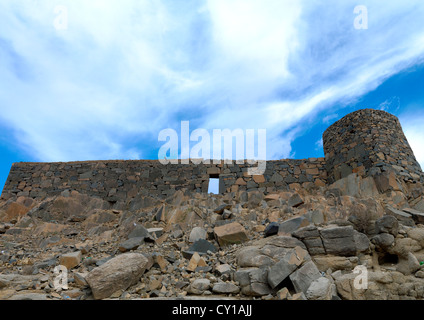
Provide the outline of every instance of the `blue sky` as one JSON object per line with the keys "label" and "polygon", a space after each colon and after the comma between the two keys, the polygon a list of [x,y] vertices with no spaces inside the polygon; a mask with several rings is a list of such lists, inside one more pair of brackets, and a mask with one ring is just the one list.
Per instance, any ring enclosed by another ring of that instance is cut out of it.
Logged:
{"label": "blue sky", "polygon": [[[4,185],[11,163],[22,161],[62,161],[112,159],[156,159],[162,142],[157,141],[159,132],[167,128],[179,129],[181,121],[190,121],[190,129],[267,129],[267,159],[300,158],[323,156],[321,135],[328,126],[349,112],[363,108],[383,109],[398,116],[418,161],[424,166],[424,128],[424,94],[422,89],[424,81],[424,3],[420,0],[383,2],[379,1],[249,0],[127,0],[123,1],[103,0],[3,0],[0,4],[0,189]],[[368,15],[368,29],[356,29],[354,23],[359,14],[353,12],[358,4],[366,7]]]}

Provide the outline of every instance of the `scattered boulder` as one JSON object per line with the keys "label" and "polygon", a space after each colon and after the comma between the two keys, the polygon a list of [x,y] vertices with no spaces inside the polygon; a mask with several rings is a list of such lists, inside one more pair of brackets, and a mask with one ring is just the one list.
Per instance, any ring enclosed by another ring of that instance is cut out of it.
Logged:
{"label": "scattered boulder", "polygon": [[225,275],[229,276],[230,275],[234,272],[232,268],[229,264],[221,264],[215,267],[215,271],[219,276],[223,276]]}
{"label": "scattered boulder", "polygon": [[77,252],[68,253],[61,256],[59,260],[60,265],[62,265],[66,267],[69,270],[79,265],[81,261],[82,255],[81,251],[75,251]]}
{"label": "scattered boulder", "polygon": [[308,261],[301,267],[291,274],[289,277],[297,293],[301,292],[306,293],[312,283],[316,280],[321,277],[321,274],[316,266],[312,261]]}
{"label": "scattered boulder", "polygon": [[136,225],[133,229],[128,235],[128,239],[135,238],[151,239],[151,236],[148,230],[143,226],[139,224],[136,224]]}
{"label": "scattered boulder", "polygon": [[145,272],[148,260],[144,255],[135,253],[124,253],[110,260],[98,267],[94,269],[87,275],[86,280],[91,289],[95,299],[104,299],[110,297],[115,292],[119,290],[125,290],[130,286],[138,281],[141,275]]}
{"label": "scattered boulder", "polygon": [[244,268],[246,269],[241,269],[236,272],[234,276],[234,280],[238,282],[241,288],[241,294],[248,296],[256,296],[254,297],[269,295],[273,290],[269,287],[267,279],[267,273],[266,269],[260,268]]}
{"label": "scattered boulder", "polygon": [[208,251],[212,252],[213,253],[217,251],[217,249],[212,243],[208,241],[203,239],[199,239],[190,246],[187,250],[183,250],[182,253],[184,258],[189,259],[190,259],[192,255],[196,252],[201,255],[204,255],[208,253]]}
{"label": "scattered boulder", "polygon": [[284,256],[280,261],[276,263],[269,269],[268,274],[268,282],[272,289],[276,287],[291,274],[304,262],[306,257],[309,256],[307,251],[299,247],[295,247],[295,248]]}
{"label": "scattered boulder", "polygon": [[207,238],[207,231],[200,227],[196,227],[192,229],[192,230],[189,237],[189,242],[192,243],[193,243],[199,240],[206,240]]}
{"label": "scattered boulder", "polygon": [[413,253],[409,252],[406,258],[401,258],[396,266],[397,271],[401,272],[405,275],[409,275],[414,273],[418,270],[420,269],[420,264],[419,262]]}
{"label": "scattered boulder", "polygon": [[237,252],[236,257],[237,262],[238,266],[243,268],[246,267],[256,267],[267,266],[273,264],[274,260],[269,256],[263,253],[259,247],[255,246],[250,246],[243,248]]}
{"label": "scattered boulder", "polygon": [[119,250],[124,253],[125,252],[133,250],[135,250],[141,245],[144,243],[144,237],[132,237],[134,238],[130,238],[119,245]]}
{"label": "scattered boulder", "polygon": [[186,269],[188,271],[193,272],[195,271],[197,267],[203,267],[207,266],[206,262],[203,260],[197,252],[195,252],[192,256]]}
{"label": "scattered boulder", "polygon": [[280,235],[291,235],[292,233],[300,228],[304,227],[308,225],[309,225],[309,220],[306,218],[302,216],[298,217],[297,217],[290,219],[289,219],[279,224],[279,228],[278,233]]}
{"label": "scattered boulder", "polygon": [[382,251],[387,251],[394,243],[395,239],[393,235],[388,233],[381,233],[371,238],[371,242],[375,245],[377,250]]}
{"label": "scattered boulder", "polygon": [[218,243],[221,247],[233,244],[241,243],[249,240],[246,231],[242,225],[237,222],[227,224],[214,228],[214,233]]}
{"label": "scattered boulder", "polygon": [[395,216],[390,215],[386,215],[376,220],[375,225],[376,233],[387,233],[392,235],[394,236],[398,235],[399,223]]}
{"label": "scattered boulder", "polygon": [[332,300],[337,294],[336,286],[333,281],[326,277],[319,277],[311,283],[305,294],[305,295],[308,300]]}
{"label": "scattered boulder", "polygon": [[216,208],[213,212],[219,214],[223,214],[224,210],[230,210],[232,206],[228,204],[223,204]]}
{"label": "scattered boulder", "polygon": [[354,230],[352,226],[348,226],[344,227],[334,226],[336,227],[328,227],[320,230],[320,234],[326,253],[329,254],[345,256],[350,256],[356,254],[356,247],[354,235]]}
{"label": "scattered boulder", "polygon": [[354,238],[355,246],[358,254],[359,253],[364,252],[368,252],[370,248],[370,241],[367,236],[363,233],[354,230]]}
{"label": "scattered boulder", "polygon": [[228,282],[218,282],[214,284],[212,288],[212,292],[219,294],[235,294],[239,293],[240,289],[238,286],[232,283]]}
{"label": "scattered boulder", "polygon": [[266,237],[272,236],[277,234],[279,230],[279,226],[281,226],[276,222],[271,222],[270,225],[269,223],[265,229],[264,234],[265,238]]}
{"label": "scattered boulder", "polygon": [[297,193],[295,193],[289,198],[288,202],[288,206],[296,208],[305,203],[302,197]]}
{"label": "scattered boulder", "polygon": [[209,279],[197,279],[193,281],[189,287],[188,290],[189,293],[195,295],[201,295],[206,291],[210,289],[211,285],[211,283]]}

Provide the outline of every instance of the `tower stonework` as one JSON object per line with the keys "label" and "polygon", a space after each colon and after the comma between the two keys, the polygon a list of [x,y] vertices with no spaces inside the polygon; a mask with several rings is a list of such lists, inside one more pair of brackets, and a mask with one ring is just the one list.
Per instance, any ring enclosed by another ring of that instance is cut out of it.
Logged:
{"label": "tower stonework", "polygon": [[404,134],[400,123],[397,117],[385,111],[370,109],[363,109],[347,115],[330,126],[323,134],[323,142],[326,162],[327,182],[330,184],[353,173],[363,176],[370,176],[392,170],[398,176],[409,182],[423,182],[422,171]]}

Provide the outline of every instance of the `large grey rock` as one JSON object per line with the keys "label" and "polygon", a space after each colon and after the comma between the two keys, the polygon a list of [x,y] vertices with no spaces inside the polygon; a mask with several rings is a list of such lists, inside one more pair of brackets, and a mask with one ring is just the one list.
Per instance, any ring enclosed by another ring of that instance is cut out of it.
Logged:
{"label": "large grey rock", "polygon": [[360,194],[360,187],[359,185],[360,181],[360,177],[355,173],[353,173],[345,176],[335,182],[328,188],[333,189],[339,189],[341,194],[342,195],[346,195],[354,197],[358,197]]}
{"label": "large grey rock", "polygon": [[34,285],[32,284],[38,281],[40,277],[40,275],[30,275],[10,274],[0,274],[0,289],[11,287],[31,288]]}
{"label": "large grey rock", "polygon": [[268,282],[270,286],[274,289],[276,287],[285,279],[295,270],[297,269],[297,265],[296,264],[292,264],[287,260],[289,259],[283,259],[271,267],[268,273]]}
{"label": "large grey rock", "polygon": [[241,248],[236,254],[237,263],[239,267],[265,267],[270,266],[282,259],[288,252],[294,248],[299,247],[306,250],[305,245],[299,240],[292,237],[280,236],[265,238],[254,242],[252,246]]}
{"label": "large grey rock", "polygon": [[271,267],[268,272],[268,283],[273,289],[279,285],[283,281],[304,262],[305,258],[308,256],[308,252],[300,247],[297,247],[285,255],[282,259]]}
{"label": "large grey rock", "polygon": [[264,193],[262,192],[254,191],[252,192],[248,192],[248,207],[251,208],[257,208],[261,203],[264,198]]}
{"label": "large grey rock", "polygon": [[402,258],[400,260],[396,266],[397,271],[401,272],[405,275],[409,275],[414,273],[418,270],[420,269],[420,264],[415,256],[410,252],[409,252],[406,259]]}
{"label": "large grey rock", "polygon": [[410,228],[407,232],[408,237],[418,242],[418,244],[422,247],[424,247],[424,228],[420,228]]}
{"label": "large grey rock", "polygon": [[224,204],[219,206],[213,211],[218,214],[223,214],[224,210],[230,210],[232,206],[228,204]]}
{"label": "large grey rock", "polygon": [[269,286],[265,283],[256,282],[252,282],[251,284],[247,286],[242,288],[241,293],[248,296],[263,296],[271,294],[271,290]]}
{"label": "large grey rock", "polygon": [[213,285],[212,290],[214,293],[223,294],[235,294],[239,293],[240,289],[239,287],[232,283],[228,282],[218,282]]}
{"label": "large grey rock", "polygon": [[242,225],[237,222],[234,222],[220,226],[214,228],[214,233],[218,243],[222,248],[229,245],[241,243],[249,240],[245,229]]}
{"label": "large grey rock", "polygon": [[182,253],[183,257],[187,259],[190,259],[195,252],[199,253],[199,255],[203,255],[207,254],[208,251],[215,252],[217,251],[217,249],[212,243],[208,241],[203,239],[196,240],[187,250],[183,250]]}
{"label": "large grey rock", "polygon": [[249,246],[251,247],[246,247],[237,252],[236,257],[238,266],[242,268],[249,267],[258,267],[272,265],[275,261],[270,257],[263,254],[259,248],[254,246]]}
{"label": "large grey rock", "polygon": [[319,277],[319,278],[313,281],[312,282],[305,294],[307,299],[310,300],[332,300],[333,296],[337,296],[336,285],[329,279],[325,277]]}
{"label": "large grey rock", "polygon": [[144,255],[135,253],[125,253],[113,258],[100,266],[94,269],[87,275],[86,280],[91,288],[93,295],[95,299],[104,299],[110,297],[115,292],[119,290],[125,290],[129,287],[137,282],[145,271],[148,263],[148,259]]}
{"label": "large grey rock", "polygon": [[200,227],[194,227],[190,233],[189,240],[190,243],[193,243],[199,240],[206,240],[207,238],[207,231]]}
{"label": "large grey rock", "polygon": [[401,188],[398,182],[397,183],[396,175],[394,171],[389,171],[391,172],[387,172],[379,173],[373,176],[376,186],[380,193],[384,193],[389,190],[401,191]]}
{"label": "large grey rock", "polygon": [[278,234],[281,235],[291,235],[292,233],[300,228],[304,227],[308,225],[309,225],[309,220],[302,216],[298,217],[296,217],[285,221],[280,224],[279,227]]}
{"label": "large grey rock", "polygon": [[321,236],[317,227],[313,225],[311,225],[299,229],[292,233],[292,236],[301,240],[309,238],[316,238]]}
{"label": "large grey rock", "polygon": [[388,233],[381,233],[371,238],[371,242],[375,245],[377,250],[380,251],[385,251],[389,248],[394,244],[395,239],[393,235]]}
{"label": "large grey rock", "polygon": [[367,236],[363,233],[354,230],[354,239],[357,252],[366,252],[369,250],[370,246],[370,242]]}
{"label": "large grey rock", "polygon": [[288,202],[288,206],[291,207],[297,207],[305,203],[302,197],[297,193],[295,193],[289,198]]}
{"label": "large grey rock", "polygon": [[301,292],[306,293],[313,281],[317,280],[321,275],[317,267],[312,261],[309,261],[306,263],[290,275],[289,277],[292,282],[296,292],[298,293]]}
{"label": "large grey rock", "polygon": [[188,289],[188,292],[192,294],[199,295],[203,294],[205,291],[210,289],[211,283],[209,279],[197,279],[192,282]]}
{"label": "large grey rock", "polygon": [[147,229],[144,226],[137,224],[133,230],[129,233],[128,237],[129,239],[132,238],[150,238],[151,236]]}
{"label": "large grey rock", "polygon": [[374,180],[372,177],[367,177],[360,179],[359,184],[360,194],[363,198],[372,197],[379,195],[379,192]]}
{"label": "large grey rock", "polygon": [[266,268],[249,268],[245,269],[241,269],[237,271],[234,275],[234,280],[238,282],[241,288],[242,288],[241,293],[248,296],[262,296],[270,294],[272,291],[268,284],[267,279],[267,274],[268,272]]}
{"label": "large grey rock", "polygon": [[356,255],[356,246],[354,236],[354,230],[352,226],[348,226],[342,227],[336,226],[338,227],[331,227],[320,230],[320,234],[326,253],[336,255],[347,256]]}
{"label": "large grey rock", "polygon": [[299,239],[303,242],[307,249],[310,254],[313,255],[325,254],[325,250],[323,244],[319,231],[317,227],[313,225],[309,225],[311,226],[304,227],[297,230],[292,233],[292,236]]}
{"label": "large grey rock", "polygon": [[136,238],[131,238],[125,241],[119,245],[119,249],[121,252],[125,252],[137,249],[138,247],[144,243],[144,238],[142,237],[134,237]]}
{"label": "large grey rock", "polygon": [[82,254],[81,251],[74,251],[76,252],[67,253],[61,256],[59,260],[60,265],[62,265],[66,267],[69,270],[75,267],[80,263],[82,258]]}
{"label": "large grey rock", "polygon": [[391,234],[394,236],[398,235],[399,223],[395,216],[390,215],[386,215],[376,220],[375,225],[375,230],[377,234],[382,233],[386,233]]}
{"label": "large grey rock", "polygon": [[234,272],[233,271],[232,267],[228,264],[222,264],[215,267],[215,273],[219,275],[219,276],[226,275],[230,275]]}
{"label": "large grey rock", "polygon": [[320,210],[314,210],[305,214],[304,217],[308,219],[311,223],[318,225],[323,224],[325,221],[324,213]]}

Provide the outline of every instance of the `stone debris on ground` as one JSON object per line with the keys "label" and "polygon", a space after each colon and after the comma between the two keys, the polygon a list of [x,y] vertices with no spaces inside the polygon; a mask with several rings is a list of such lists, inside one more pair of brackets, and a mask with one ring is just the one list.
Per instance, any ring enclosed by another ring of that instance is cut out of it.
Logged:
{"label": "stone debris on ground", "polygon": [[[401,201],[389,191],[375,195],[373,187],[368,194],[350,195],[350,183],[362,183],[350,178],[337,180],[337,186],[290,187],[285,191],[261,195],[257,192],[234,192],[223,195],[204,194],[188,195],[178,192],[168,197],[165,201],[145,200],[137,210],[127,210],[132,202],[114,209],[104,200],[85,196],[75,191],[46,198],[38,203],[27,197],[0,202],[0,300],[88,300],[113,299],[120,300],[143,299],[183,299],[191,296],[275,300],[332,300],[403,299],[412,300],[424,298],[424,227],[421,223],[424,214],[411,205],[424,195],[416,185]],[[367,289],[357,289],[358,266],[367,272]],[[60,282],[65,273],[57,271],[59,266],[66,268],[66,285]],[[406,182],[398,181],[403,190],[409,190]],[[379,188],[388,189],[381,178]]]}

